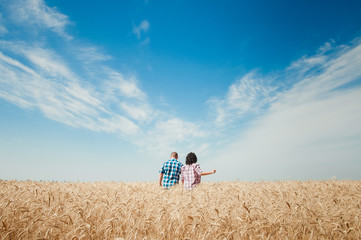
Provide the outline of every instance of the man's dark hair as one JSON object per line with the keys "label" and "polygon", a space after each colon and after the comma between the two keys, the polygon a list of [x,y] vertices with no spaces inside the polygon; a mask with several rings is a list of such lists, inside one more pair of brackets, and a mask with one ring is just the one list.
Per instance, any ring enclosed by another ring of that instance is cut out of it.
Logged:
{"label": "man's dark hair", "polygon": [[186,164],[189,165],[190,165],[197,162],[197,155],[196,157],[195,153],[191,152],[187,155],[186,160]]}

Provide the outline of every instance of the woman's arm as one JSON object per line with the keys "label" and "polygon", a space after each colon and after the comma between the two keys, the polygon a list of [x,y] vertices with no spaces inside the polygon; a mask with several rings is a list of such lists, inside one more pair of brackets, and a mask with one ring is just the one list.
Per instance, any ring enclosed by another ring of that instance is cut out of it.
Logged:
{"label": "woman's arm", "polygon": [[201,175],[202,176],[208,175],[216,173],[216,170],[212,170],[214,171],[206,172],[202,172]]}

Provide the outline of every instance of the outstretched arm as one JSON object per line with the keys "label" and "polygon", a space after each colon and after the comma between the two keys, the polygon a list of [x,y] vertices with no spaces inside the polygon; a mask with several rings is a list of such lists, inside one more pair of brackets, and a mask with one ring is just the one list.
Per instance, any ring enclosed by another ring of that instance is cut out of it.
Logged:
{"label": "outstretched arm", "polygon": [[163,173],[160,173],[159,178],[159,185],[162,186]]}
{"label": "outstretched arm", "polygon": [[202,176],[208,175],[216,173],[216,170],[212,170],[214,171],[206,172],[202,172],[201,175]]}

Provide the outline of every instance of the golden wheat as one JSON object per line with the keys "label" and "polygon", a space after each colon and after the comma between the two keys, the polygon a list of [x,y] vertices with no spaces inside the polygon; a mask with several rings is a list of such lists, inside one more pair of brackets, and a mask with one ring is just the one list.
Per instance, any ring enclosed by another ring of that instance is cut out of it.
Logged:
{"label": "golden wheat", "polygon": [[126,183],[108,182],[88,183],[74,182],[70,183],[23,181],[0,181],[0,239],[361,239],[361,181],[340,181],[331,180],[327,181],[239,182],[202,183],[191,191],[184,190],[180,185],[165,191],[155,183]]}

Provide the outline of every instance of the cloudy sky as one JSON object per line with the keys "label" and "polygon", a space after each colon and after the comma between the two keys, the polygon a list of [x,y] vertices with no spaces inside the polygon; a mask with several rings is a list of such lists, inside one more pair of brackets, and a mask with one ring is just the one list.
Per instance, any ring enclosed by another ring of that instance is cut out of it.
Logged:
{"label": "cloudy sky", "polygon": [[332,178],[360,180],[361,152],[361,1],[275,1],[262,0],[252,1],[140,1],[0,0],[0,179],[77,181],[156,181],[160,167],[173,150],[179,153],[181,163],[189,152],[195,152],[202,169],[206,171],[217,169],[217,173],[203,178],[212,181],[235,180],[251,181],[295,179],[299,180]]}

